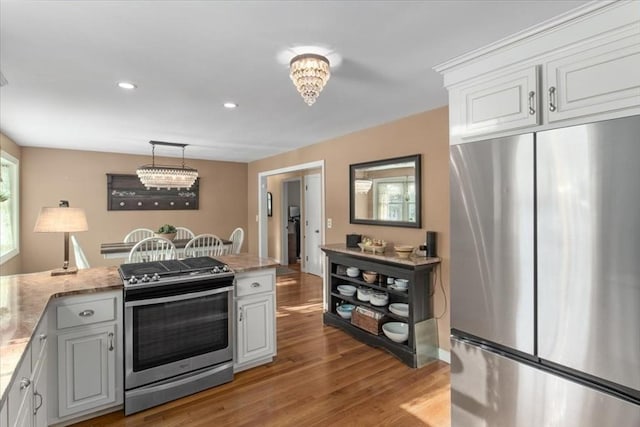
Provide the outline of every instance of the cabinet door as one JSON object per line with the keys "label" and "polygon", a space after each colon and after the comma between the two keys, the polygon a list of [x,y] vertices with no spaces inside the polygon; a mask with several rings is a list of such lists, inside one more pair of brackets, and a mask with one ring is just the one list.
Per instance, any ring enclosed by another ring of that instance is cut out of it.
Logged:
{"label": "cabinet door", "polygon": [[86,410],[96,408],[116,401],[115,389],[116,385],[116,355],[115,346],[117,342],[115,335],[115,325],[101,327],[79,328],[72,332],[58,335],[58,371],[59,413],[60,417]]}
{"label": "cabinet door", "polygon": [[596,47],[584,46],[572,54],[546,64],[544,71],[547,89],[545,107],[548,112],[548,121],[552,122],[594,114],[607,112],[640,106],[640,35],[637,34]]}
{"label": "cabinet door", "polygon": [[47,406],[47,353],[48,352],[44,351],[37,364],[34,375],[33,384],[33,427],[44,427],[48,426],[47,417],[48,415]]}
{"label": "cabinet door", "polygon": [[538,70],[536,66],[531,66],[521,70],[508,74],[485,79],[481,82],[459,89],[460,113],[460,121],[462,125],[461,136],[468,137],[533,126],[539,124],[538,93]]}
{"label": "cabinet door", "polygon": [[8,416],[7,405],[6,400],[5,402],[0,408],[0,427],[8,427]]}
{"label": "cabinet door", "polygon": [[239,365],[249,362],[253,360],[274,355],[275,350],[274,327],[274,299],[272,294],[264,294],[258,296],[243,298],[238,300],[238,331],[237,336],[238,340],[237,363]]}

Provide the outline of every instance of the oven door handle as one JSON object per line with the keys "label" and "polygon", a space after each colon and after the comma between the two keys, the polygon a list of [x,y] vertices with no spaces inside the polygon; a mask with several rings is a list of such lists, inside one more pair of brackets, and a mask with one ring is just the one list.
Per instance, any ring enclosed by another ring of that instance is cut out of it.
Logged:
{"label": "oven door handle", "polygon": [[168,302],[173,302],[190,299],[198,298],[206,296],[229,292],[233,290],[233,286],[227,286],[229,287],[218,288],[210,290],[202,291],[198,292],[175,295],[166,297],[147,299],[132,301],[125,302],[125,307],[132,307],[136,306],[156,304],[160,304]]}

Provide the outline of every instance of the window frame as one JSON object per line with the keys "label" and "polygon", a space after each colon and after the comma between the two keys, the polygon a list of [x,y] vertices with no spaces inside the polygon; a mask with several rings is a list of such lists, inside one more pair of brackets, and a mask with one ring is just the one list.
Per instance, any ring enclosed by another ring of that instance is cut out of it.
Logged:
{"label": "window frame", "polygon": [[12,230],[14,238],[14,243],[13,248],[4,253],[0,253],[0,266],[16,256],[20,254],[20,217],[19,213],[20,201],[19,183],[20,175],[20,161],[16,158],[4,150],[0,150],[0,163],[10,163],[12,168],[12,177],[10,191],[9,189],[12,198],[11,203]]}

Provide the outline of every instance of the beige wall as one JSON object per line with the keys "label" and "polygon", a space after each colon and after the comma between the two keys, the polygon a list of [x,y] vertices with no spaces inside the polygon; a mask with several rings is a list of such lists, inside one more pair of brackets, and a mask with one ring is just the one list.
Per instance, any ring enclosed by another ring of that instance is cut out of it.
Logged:
{"label": "beige wall", "polygon": [[[258,250],[258,228],[255,219],[258,212],[257,196],[258,182],[258,173],[320,160],[325,160],[325,216],[332,219],[333,228],[324,230],[326,243],[345,243],[345,235],[352,232],[386,240],[387,242],[417,245],[424,243],[426,230],[438,231],[438,254],[443,259],[440,276],[448,301],[449,283],[449,156],[448,107],[438,109],[404,118],[397,121],[361,131],[248,164],[248,217],[252,220],[248,222],[249,250],[256,254]],[[349,223],[349,164],[415,154],[422,154],[422,229],[358,225]],[[438,324],[440,347],[449,349],[449,306]],[[445,309],[442,291],[439,285],[436,292],[435,309],[436,315],[441,315]],[[279,224],[272,219],[273,227]]]}
{"label": "beige wall", "polygon": [[[127,232],[134,228],[143,227],[155,229],[165,223],[188,227],[196,233],[214,233],[226,238],[238,226],[247,229],[247,164],[241,163],[198,160],[188,160],[186,164],[199,170],[200,179],[200,204],[198,210],[156,211],[107,211],[107,173],[134,173],[137,167],[148,162],[149,158],[144,156],[69,150],[64,150],[22,147],[22,203],[21,228],[23,261],[21,271],[25,273],[61,267],[63,259],[63,235],[55,233],[34,233],[33,228],[40,208],[44,206],[57,206],[59,199],[69,200],[71,206],[85,208],[89,227],[88,232],[76,233],[91,266],[118,265],[124,260],[105,260],[99,253],[100,243],[122,241]],[[158,164],[176,164],[176,159],[159,159]],[[75,264],[70,248],[71,265]],[[243,252],[248,247],[245,242]]]}
{"label": "beige wall", "polygon": [[[22,269],[22,244],[20,244],[20,253],[0,266],[0,275],[11,275],[20,273]],[[13,141],[0,132],[0,149],[6,152],[20,161],[20,175],[22,175],[21,148]],[[19,176],[20,185],[22,186],[22,177]],[[23,193],[21,189],[19,193]]]}

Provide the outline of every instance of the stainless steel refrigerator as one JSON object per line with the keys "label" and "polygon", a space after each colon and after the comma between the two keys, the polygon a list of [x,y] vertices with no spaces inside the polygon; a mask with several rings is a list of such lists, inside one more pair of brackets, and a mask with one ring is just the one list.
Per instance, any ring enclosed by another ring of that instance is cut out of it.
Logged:
{"label": "stainless steel refrigerator", "polygon": [[640,116],[625,118],[516,136],[451,146],[451,362],[452,426],[563,427],[640,427]]}

